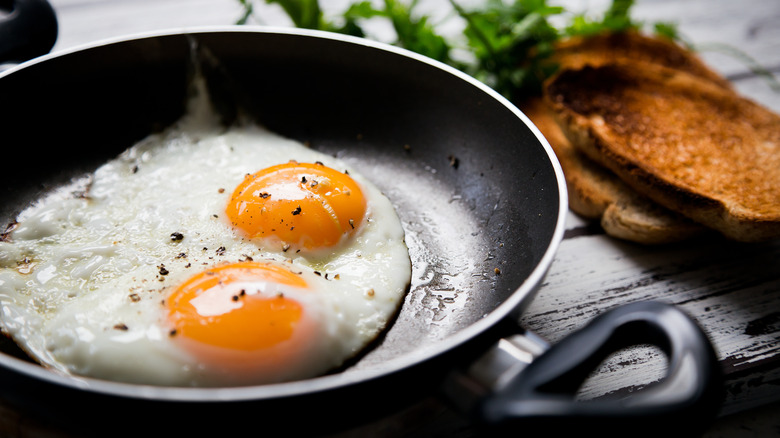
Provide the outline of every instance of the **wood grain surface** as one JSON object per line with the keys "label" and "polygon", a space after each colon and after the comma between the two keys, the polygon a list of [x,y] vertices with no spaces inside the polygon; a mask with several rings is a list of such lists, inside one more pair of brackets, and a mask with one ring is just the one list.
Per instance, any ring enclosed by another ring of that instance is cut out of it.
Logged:
{"label": "wood grain surface", "polygon": [[[727,378],[727,396],[722,413],[723,417],[706,436],[780,436],[780,349],[780,242],[757,244],[739,244],[718,238],[708,238],[683,244],[649,247],[619,241],[605,235],[598,226],[570,213],[565,238],[537,296],[521,319],[523,325],[554,344],[601,312],[628,302],[658,300],[678,305],[700,323],[713,342]],[[780,73],[780,0],[754,0],[739,2],[728,0],[638,0],[633,16],[644,20],[676,22],[684,36],[702,50],[701,56],[711,66],[731,80],[740,92],[773,110],[780,113],[780,92],[772,90],[769,83],[728,52],[734,47],[761,63],[769,72]],[[232,24],[242,14],[238,0],[51,0],[60,20],[60,36],[54,51],[64,50],[93,41],[160,29]],[[666,366],[661,354],[652,348],[639,346],[614,355],[592,377],[580,393],[583,399],[630,391],[662,377]],[[467,425],[438,401],[429,399],[378,424],[346,432],[339,436],[472,436]],[[258,19],[255,24],[290,25],[279,9],[256,2]],[[5,424],[13,424],[16,431],[32,429],[19,428],[20,413],[0,411],[0,432]],[[448,7],[445,0],[420,0],[429,10]],[[327,10],[338,10],[347,0],[322,1]],[[575,9],[584,6],[586,2],[563,2]],[[607,2],[593,1],[586,4],[596,9]]]}

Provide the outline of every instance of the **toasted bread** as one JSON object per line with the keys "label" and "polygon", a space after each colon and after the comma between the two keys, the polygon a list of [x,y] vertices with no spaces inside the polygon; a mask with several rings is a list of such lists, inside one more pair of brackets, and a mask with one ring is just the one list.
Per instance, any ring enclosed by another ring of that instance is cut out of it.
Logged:
{"label": "toasted bread", "polygon": [[780,236],[780,116],[713,81],[681,70],[653,63],[627,61],[623,59],[600,65],[584,65],[581,69],[565,68],[545,85],[546,101],[555,114],[567,138],[590,158],[611,170],[635,190],[665,207],[718,231],[730,238],[742,241],[760,241]]}
{"label": "toasted bread", "polygon": [[641,199],[628,198],[619,200],[609,205],[601,216],[600,224],[607,234],[622,239],[644,244],[662,244],[682,241],[705,234],[708,229],[643,197],[637,194]]}
{"label": "toasted bread", "polygon": [[[656,244],[684,240],[701,234],[707,229],[679,214],[659,206],[648,198],[638,194],[611,171],[583,155],[567,139],[556,122],[546,103],[535,97],[530,97],[517,105],[527,114],[549,141],[561,163],[567,182],[571,210],[585,218],[600,219],[602,227],[608,235],[644,244]],[[556,46],[555,55],[551,60],[561,69],[580,68],[584,65],[601,65],[619,60],[627,60],[658,64],[686,71],[708,79],[725,88],[730,88],[730,83],[711,70],[695,55],[672,42],[665,39],[645,36],[635,32],[624,32],[572,38],[559,42]]]}
{"label": "toasted bread", "polygon": [[730,82],[712,70],[697,56],[692,52],[669,40],[661,37],[646,36],[634,31],[627,31],[618,33],[607,33],[584,37],[574,37],[563,40],[556,45],[552,61],[556,63],[563,69],[573,68],[578,69],[585,65],[602,65],[615,61],[626,60],[649,63],[687,72],[693,75],[707,79],[724,88],[732,89]]}
{"label": "toasted bread", "polygon": [[611,236],[643,244],[660,244],[684,240],[703,233],[706,228],[676,213],[661,207],[647,198],[638,194],[613,173],[585,156],[572,145],[565,136],[555,120],[551,111],[541,98],[531,98],[520,103],[520,108],[536,125],[551,145],[561,164],[567,184],[569,203],[571,210],[587,218],[600,220],[602,228]]}

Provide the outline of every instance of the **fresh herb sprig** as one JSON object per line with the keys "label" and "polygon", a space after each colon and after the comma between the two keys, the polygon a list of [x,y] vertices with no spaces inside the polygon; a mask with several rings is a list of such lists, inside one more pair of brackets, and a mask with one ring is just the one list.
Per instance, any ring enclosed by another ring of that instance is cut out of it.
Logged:
{"label": "fresh herb sprig", "polygon": [[[428,16],[417,12],[418,0],[383,0],[381,4],[365,0],[352,3],[334,20],[325,19],[318,0],[263,0],[268,4],[275,4],[281,7],[297,27],[330,31],[363,37],[368,34],[363,27],[366,19],[379,18],[388,20],[397,34],[394,44],[451,65],[468,73],[511,99],[515,99],[540,92],[542,81],[556,71],[555,63],[548,62],[557,41],[565,37],[639,29],[643,24],[632,19],[630,15],[634,0],[614,0],[600,19],[592,19],[584,13],[573,13],[562,7],[548,5],[546,0],[486,0],[478,7],[468,9],[461,6],[457,0],[449,0],[454,10],[466,23],[463,31],[466,47],[439,34]],[[655,23],[655,33],[679,40],[675,25],[670,23]],[[238,23],[244,23],[253,15],[252,0],[239,0],[244,7],[244,13]],[[468,62],[454,58],[453,52],[454,48],[465,49],[474,58]],[[557,26],[552,24],[555,19],[566,24]]]}
{"label": "fresh herb sprig", "polygon": [[[268,4],[275,4],[281,7],[296,27],[334,32],[362,37],[367,35],[362,23],[367,19],[378,18],[389,20],[397,34],[394,44],[449,64],[455,63],[450,57],[451,46],[442,36],[437,33],[428,16],[415,14],[416,0],[408,4],[398,0],[383,0],[382,6],[375,6],[370,0],[366,0],[350,3],[346,10],[337,16],[341,20],[327,20],[324,16],[318,0],[264,0]],[[251,0],[239,0],[244,7],[244,13],[237,23],[244,24],[254,13]]]}
{"label": "fresh herb sprig", "polygon": [[549,18],[563,13],[563,8],[546,6],[546,0],[518,0],[511,4],[505,4],[500,0],[488,0],[483,9],[468,11],[459,6],[454,0],[450,0],[453,6],[466,23],[464,32],[476,62],[464,69],[470,74],[510,98],[515,98],[519,94],[537,91],[544,79],[554,72],[554,65],[544,62],[553,53],[553,45],[562,35],[561,31],[550,25]]}

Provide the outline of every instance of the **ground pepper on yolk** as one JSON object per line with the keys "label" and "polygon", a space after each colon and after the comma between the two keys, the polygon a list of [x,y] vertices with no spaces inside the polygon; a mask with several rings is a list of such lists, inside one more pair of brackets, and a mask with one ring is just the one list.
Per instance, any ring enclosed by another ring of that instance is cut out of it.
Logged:
{"label": "ground pepper on yolk", "polygon": [[284,250],[294,247],[298,250],[315,250],[334,246],[340,243],[344,235],[350,235],[364,219],[367,203],[359,184],[346,173],[340,172],[319,163],[300,163],[292,161],[287,163],[273,166],[247,176],[235,189],[226,207],[226,212],[231,224],[250,238],[268,239],[278,241]]}

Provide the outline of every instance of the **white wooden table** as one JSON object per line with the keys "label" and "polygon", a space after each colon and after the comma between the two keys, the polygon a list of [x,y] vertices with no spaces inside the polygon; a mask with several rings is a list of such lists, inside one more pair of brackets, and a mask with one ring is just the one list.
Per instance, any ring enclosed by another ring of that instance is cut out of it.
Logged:
{"label": "white wooden table", "polygon": [[[727,378],[727,396],[721,419],[706,436],[777,436],[780,429],[780,367],[780,242],[755,245],[744,245],[717,240],[658,247],[645,247],[611,239],[598,226],[569,214],[567,232],[545,282],[523,318],[523,325],[553,343],[605,310],[625,303],[643,300],[660,300],[678,305],[697,320],[713,340]],[[55,51],[106,38],[160,29],[232,24],[242,14],[238,0],[51,0],[60,21],[60,34]],[[738,2],[730,0],[638,0],[633,16],[648,21],[675,21],[686,38],[698,44],[725,43],[739,48],[776,73],[780,73],[780,0],[753,0]],[[378,423],[346,433],[342,436],[398,436],[470,436],[470,431],[452,413],[432,399]],[[659,378],[666,367],[659,353],[649,348],[636,348],[621,353],[609,360],[581,391],[583,399],[617,391],[624,391]],[[780,113],[780,92],[773,92],[767,83],[731,57],[716,52],[704,52],[704,61],[733,81],[739,91]],[[290,24],[279,10],[256,3],[256,9],[265,24],[286,25]],[[339,8],[348,0],[321,0],[326,9]],[[421,0],[425,8],[446,6],[446,0]],[[593,0],[590,5],[595,8],[606,2]]]}

